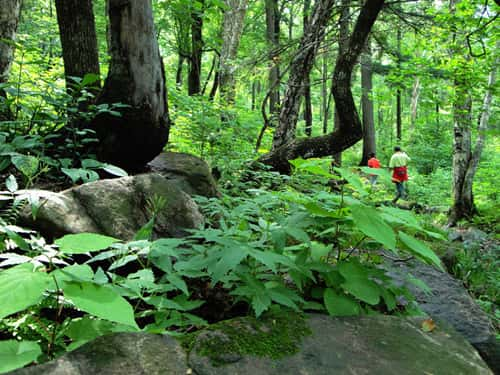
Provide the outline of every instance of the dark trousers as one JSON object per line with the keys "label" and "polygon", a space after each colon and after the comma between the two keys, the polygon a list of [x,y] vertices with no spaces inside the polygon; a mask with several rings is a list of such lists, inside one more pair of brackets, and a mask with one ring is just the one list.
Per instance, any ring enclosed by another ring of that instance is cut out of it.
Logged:
{"label": "dark trousers", "polygon": [[400,198],[405,198],[406,195],[405,192],[404,182],[395,182],[396,188],[396,195],[394,199],[393,200],[394,204]]}

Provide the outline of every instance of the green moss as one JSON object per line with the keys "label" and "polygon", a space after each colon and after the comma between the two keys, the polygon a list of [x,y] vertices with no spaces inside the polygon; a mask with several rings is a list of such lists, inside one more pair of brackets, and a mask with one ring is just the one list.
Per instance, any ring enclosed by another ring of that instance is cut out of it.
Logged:
{"label": "green moss", "polygon": [[222,365],[229,362],[233,362],[235,358],[245,355],[250,355],[278,359],[296,353],[303,337],[311,334],[304,315],[299,313],[287,311],[279,311],[266,314],[259,319],[248,317],[237,318],[215,324],[202,331],[184,336],[181,340],[183,347],[189,352],[194,350],[197,354],[209,357],[214,365]]}

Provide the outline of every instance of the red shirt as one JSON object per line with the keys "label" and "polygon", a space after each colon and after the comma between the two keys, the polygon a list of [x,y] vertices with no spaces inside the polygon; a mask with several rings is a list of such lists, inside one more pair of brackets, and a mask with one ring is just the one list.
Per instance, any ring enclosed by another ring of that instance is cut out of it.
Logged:
{"label": "red shirt", "polygon": [[374,157],[372,157],[372,158],[368,160],[368,167],[373,168],[380,168],[380,164],[379,160]]}

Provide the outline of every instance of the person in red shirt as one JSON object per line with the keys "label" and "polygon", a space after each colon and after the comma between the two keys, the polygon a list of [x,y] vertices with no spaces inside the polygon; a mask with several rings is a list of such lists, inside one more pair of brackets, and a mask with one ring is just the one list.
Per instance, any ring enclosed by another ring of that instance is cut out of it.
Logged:
{"label": "person in red shirt", "polygon": [[[376,157],[375,153],[371,153],[369,154],[368,167],[378,169],[381,167],[380,162]],[[376,184],[378,176],[379,175],[373,174],[369,174],[369,180],[372,187]]]}

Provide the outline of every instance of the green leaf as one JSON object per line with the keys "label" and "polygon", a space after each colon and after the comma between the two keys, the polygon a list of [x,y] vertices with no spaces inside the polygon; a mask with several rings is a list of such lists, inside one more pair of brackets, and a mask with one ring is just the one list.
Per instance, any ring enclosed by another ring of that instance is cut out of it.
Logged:
{"label": "green leaf", "polygon": [[212,274],[212,281],[214,285],[228,272],[236,267],[248,254],[247,250],[243,247],[235,248],[224,248],[221,252],[221,256],[216,264]]}
{"label": "green leaf", "polygon": [[265,311],[268,309],[272,302],[270,297],[269,294],[262,292],[258,291],[252,298],[251,301],[251,305],[254,310],[255,313],[257,318]]}
{"label": "green leaf", "polygon": [[9,175],[5,182],[6,187],[9,192],[13,193],[18,190],[18,185],[16,179],[13,175]]}
{"label": "green leaf", "polygon": [[352,216],[356,227],[366,235],[372,238],[382,244],[389,249],[394,250],[396,243],[396,238],[393,230],[381,217],[378,213],[377,210],[371,207],[359,205],[352,205],[351,210]]}
{"label": "green leaf", "polygon": [[5,373],[24,366],[36,360],[42,353],[40,346],[35,341],[27,341],[8,340],[4,341],[0,341],[0,373]]}
{"label": "green leaf", "polygon": [[189,293],[188,288],[184,280],[180,277],[174,274],[170,274],[166,276],[167,280],[180,290],[186,295],[189,296]]}
{"label": "green leaf", "polygon": [[90,281],[93,279],[94,275],[93,271],[91,267],[87,265],[79,265],[77,264],[69,266],[54,271],[49,275],[54,276],[60,288],[63,284],[67,282],[78,281]]}
{"label": "green leaf", "polygon": [[104,169],[103,170],[111,174],[116,176],[123,177],[128,176],[128,173],[124,170],[116,166],[110,164],[106,164],[100,168]]}
{"label": "green leaf", "polygon": [[327,288],[324,292],[324,303],[326,308],[328,312],[331,316],[348,316],[359,315],[360,309],[358,303],[353,299],[347,296],[337,294],[332,288]]}
{"label": "green leaf", "polygon": [[11,161],[14,165],[21,173],[27,177],[33,177],[38,170],[39,166],[39,162],[38,158],[30,155],[18,154],[11,156]]}
{"label": "green leaf", "polygon": [[422,259],[428,263],[433,264],[440,269],[444,271],[440,260],[438,256],[428,247],[420,241],[400,231],[398,234],[400,239],[408,250],[414,254],[419,258]]}
{"label": "green leaf", "polygon": [[331,245],[326,245],[322,243],[314,241],[312,242],[311,243],[311,259],[314,261],[320,261],[321,259],[329,254],[331,250]]}
{"label": "green leaf", "polygon": [[134,314],[132,306],[122,297],[116,292],[108,287],[99,285],[89,282],[69,282],[63,288],[64,296],[73,302],[76,307],[100,318],[124,324],[138,329],[137,325],[134,319]]}
{"label": "green leaf", "polygon": [[152,235],[155,222],[155,217],[153,217],[145,224],[138,230],[134,237],[134,240],[150,240]]}
{"label": "green leaf", "polygon": [[99,234],[91,233],[83,233],[79,234],[72,234],[66,235],[56,240],[54,243],[59,246],[61,252],[68,254],[77,254],[106,249],[114,243],[121,241],[115,238]]}
{"label": "green leaf", "polygon": [[359,299],[371,305],[376,305],[380,300],[380,291],[378,285],[373,281],[368,278],[367,270],[358,262],[350,261],[352,262],[343,262],[338,265],[338,269],[341,275],[345,278],[345,282],[341,285],[343,289]]}
{"label": "green leaf", "polygon": [[0,319],[25,309],[38,303],[42,298],[45,290],[50,280],[48,275],[42,272],[34,271],[34,265],[30,263],[25,263],[0,272]]}

